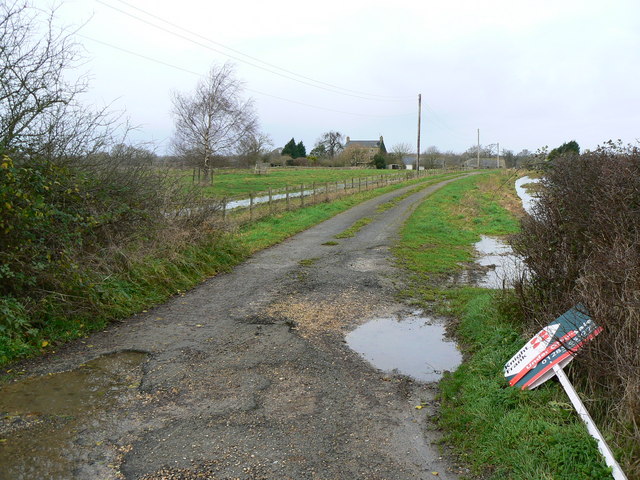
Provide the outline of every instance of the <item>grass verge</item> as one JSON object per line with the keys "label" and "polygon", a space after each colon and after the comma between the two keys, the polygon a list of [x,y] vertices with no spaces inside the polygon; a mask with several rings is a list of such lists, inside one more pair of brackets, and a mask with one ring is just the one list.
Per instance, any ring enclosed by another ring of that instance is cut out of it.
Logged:
{"label": "grass verge", "polygon": [[404,293],[422,305],[430,307],[439,313],[457,318],[456,333],[465,355],[464,365],[441,381],[441,412],[440,423],[446,433],[445,439],[471,468],[473,474],[492,479],[608,479],[608,470],[601,460],[595,444],[573,410],[560,386],[551,380],[535,391],[524,392],[506,386],[502,371],[504,363],[528,340],[522,336],[516,304],[509,295],[472,287],[442,288],[442,279],[461,268],[459,264],[472,260],[474,243],[483,235],[502,235],[515,232],[519,225],[503,205],[511,205],[513,192],[511,184],[501,187],[505,180],[498,174],[482,174],[452,183],[430,196],[408,220],[401,234],[401,240],[394,252],[399,262],[412,273],[411,290]]}

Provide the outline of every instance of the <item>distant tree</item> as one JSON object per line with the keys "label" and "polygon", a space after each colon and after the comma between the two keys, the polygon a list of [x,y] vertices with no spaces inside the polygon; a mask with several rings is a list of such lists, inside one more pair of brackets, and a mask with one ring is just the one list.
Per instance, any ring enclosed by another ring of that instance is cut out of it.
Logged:
{"label": "distant tree", "polygon": [[235,78],[232,65],[226,62],[223,66],[213,66],[205,77],[199,81],[194,92],[190,94],[174,92],[172,98],[173,108],[172,112],[175,120],[175,130],[173,146],[176,153],[195,155],[203,169],[205,180],[209,177],[211,162],[214,156],[232,153],[237,147],[241,139],[256,132],[257,120],[252,101],[241,99],[242,89],[240,82]]}
{"label": "distant tree", "polygon": [[344,136],[340,132],[334,131],[330,131],[323,134],[317,142],[315,147],[323,146],[328,157],[333,158],[337,156],[344,148],[343,141]]}
{"label": "distant tree", "polygon": [[516,166],[516,157],[513,152],[512,150],[506,149],[502,151],[502,153],[505,163],[505,167],[508,168],[512,168]]}
{"label": "distant tree", "polygon": [[306,157],[306,149],[302,141],[300,141],[296,146],[296,156],[293,158],[297,158]]}
{"label": "distant tree", "polygon": [[340,155],[338,161],[340,164],[353,166],[367,162],[368,163],[370,158],[370,154],[368,149],[360,146],[350,146],[344,150]]}
{"label": "distant tree", "polygon": [[377,170],[378,169],[385,169],[387,165],[386,159],[384,154],[378,153],[374,155],[373,159],[373,163]]}
{"label": "distant tree", "polygon": [[438,165],[438,160],[441,155],[439,149],[435,146],[429,146],[421,155],[421,160],[424,164],[425,168],[436,168]]}
{"label": "distant tree", "polygon": [[325,158],[328,156],[326,148],[324,144],[319,143],[318,142],[312,150],[311,149],[310,155],[315,157],[319,159]]}
{"label": "distant tree", "polygon": [[292,158],[296,158],[297,156],[297,146],[294,138],[292,137],[290,141],[286,143],[284,147],[282,148],[281,153],[282,156],[288,156]]}
{"label": "distant tree", "polygon": [[131,166],[152,166],[157,160],[157,155],[153,152],[143,147],[139,147],[125,144],[115,144],[109,153],[109,157],[114,160],[119,164],[127,164]]}
{"label": "distant tree", "polygon": [[241,164],[247,167],[254,165],[258,162],[266,159],[269,155],[270,149],[273,145],[273,141],[269,135],[262,133],[248,134],[240,140],[237,153],[240,159]]}
{"label": "distant tree", "polygon": [[565,155],[580,155],[580,148],[578,143],[574,140],[567,142],[556,148],[551,150],[546,158],[551,161],[560,156]]}

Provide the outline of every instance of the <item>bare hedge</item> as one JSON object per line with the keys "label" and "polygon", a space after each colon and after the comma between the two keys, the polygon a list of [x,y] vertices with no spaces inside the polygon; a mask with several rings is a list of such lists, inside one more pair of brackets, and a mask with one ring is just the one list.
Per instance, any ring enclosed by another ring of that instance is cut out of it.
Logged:
{"label": "bare hedge", "polygon": [[539,201],[533,216],[523,219],[521,232],[512,240],[515,251],[523,256],[532,275],[517,287],[531,330],[535,330],[577,303],[584,304],[596,322],[605,329],[576,365],[592,400],[591,407],[604,423],[608,423],[616,431],[616,442],[628,452],[633,452],[625,462],[630,472],[640,473],[638,453],[640,442],[640,148],[610,142],[596,151],[560,157],[545,169]]}

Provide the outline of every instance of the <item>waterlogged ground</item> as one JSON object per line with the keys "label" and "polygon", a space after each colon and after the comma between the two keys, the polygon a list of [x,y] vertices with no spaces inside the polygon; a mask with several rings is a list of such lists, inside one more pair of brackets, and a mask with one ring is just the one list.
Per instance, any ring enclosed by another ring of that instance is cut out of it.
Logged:
{"label": "waterlogged ground", "polygon": [[[416,316],[398,322],[400,331],[382,320],[402,317],[408,307],[393,300],[395,291],[403,286],[403,275],[388,261],[399,227],[421,200],[445,182],[407,197],[388,210],[376,208],[414,187],[409,187],[373,199],[258,254],[228,274],[218,276],[159,307],[59,350],[57,354],[11,367],[15,371],[26,371],[28,378],[5,385],[0,392],[0,411],[3,415],[0,443],[0,478],[97,479],[193,479],[197,478],[282,479],[456,479],[460,471],[447,457],[431,419],[437,410],[435,385],[411,379],[455,367],[439,363],[440,358],[455,356],[440,327]],[[349,347],[380,326],[386,340],[396,339],[419,366],[417,373],[401,374],[405,367],[396,365],[378,369]],[[334,237],[365,216],[373,219],[352,237],[338,240]],[[426,345],[418,358],[421,340]],[[385,371],[398,368],[398,375]],[[438,350],[446,344],[448,353]]]}
{"label": "waterlogged ground", "polygon": [[[486,236],[482,236],[480,241],[473,245],[477,253],[476,264],[482,268],[466,273],[462,281],[485,288],[496,289],[511,288],[515,279],[521,278],[525,271],[523,260],[516,255],[504,239]],[[532,215],[537,198],[527,190],[526,186],[533,183],[537,183],[540,179],[535,179],[525,176],[516,180],[515,185],[516,191],[522,202],[523,208],[527,214]]]}

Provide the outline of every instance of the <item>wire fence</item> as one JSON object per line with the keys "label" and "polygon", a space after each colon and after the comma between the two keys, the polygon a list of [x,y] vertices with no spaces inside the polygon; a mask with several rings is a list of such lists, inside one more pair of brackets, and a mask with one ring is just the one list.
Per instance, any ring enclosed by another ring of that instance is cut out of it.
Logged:
{"label": "wire fence", "polygon": [[241,223],[254,220],[269,214],[291,210],[324,202],[328,202],[344,196],[405,182],[414,179],[439,175],[460,170],[454,167],[445,169],[413,170],[406,170],[393,174],[380,174],[363,177],[354,177],[333,181],[293,184],[252,193],[204,200],[200,206],[187,208],[175,213],[181,216],[200,215],[204,214],[217,216],[221,221],[226,221],[232,218]]}

